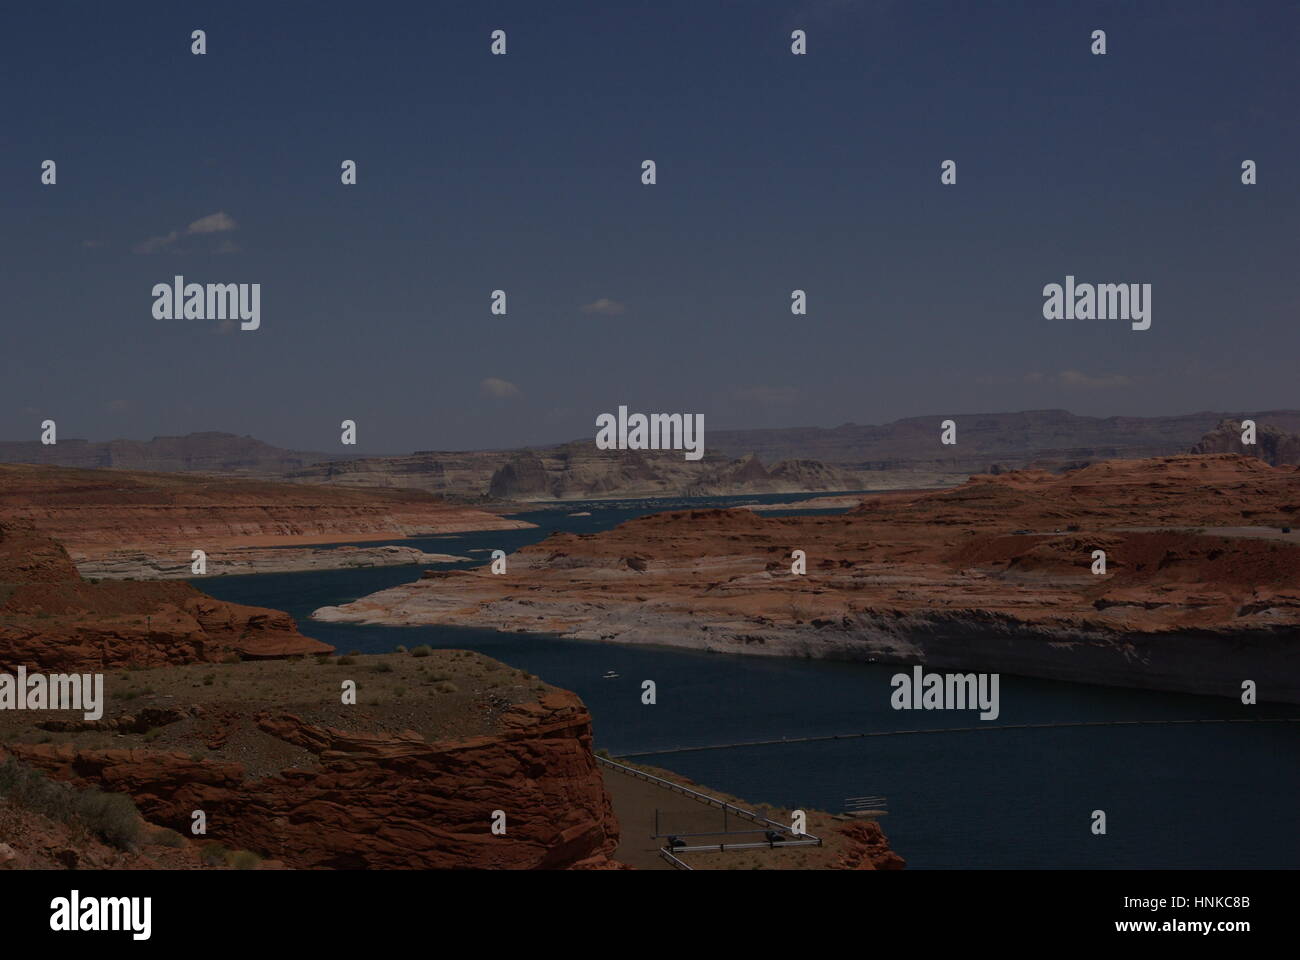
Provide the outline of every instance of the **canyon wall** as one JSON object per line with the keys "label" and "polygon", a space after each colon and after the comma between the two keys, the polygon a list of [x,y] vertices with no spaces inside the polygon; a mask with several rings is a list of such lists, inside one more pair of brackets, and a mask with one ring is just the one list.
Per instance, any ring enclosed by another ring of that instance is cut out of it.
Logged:
{"label": "canyon wall", "polygon": [[[297,868],[404,869],[610,867],[619,832],[591,748],[590,716],[574,695],[554,690],[535,703],[515,705],[500,716],[500,732],[445,742],[427,742],[419,734],[348,731],[309,723],[292,714],[266,711],[251,718],[262,735],[307,752],[311,758],[268,776],[251,776],[241,763],[139,747],[88,749],[71,744],[10,743],[9,752],[57,778],[129,794],[149,821],[187,832],[193,810],[204,810],[212,836],[226,845],[251,850]],[[496,809],[505,812],[506,833],[497,836],[490,830]]]}

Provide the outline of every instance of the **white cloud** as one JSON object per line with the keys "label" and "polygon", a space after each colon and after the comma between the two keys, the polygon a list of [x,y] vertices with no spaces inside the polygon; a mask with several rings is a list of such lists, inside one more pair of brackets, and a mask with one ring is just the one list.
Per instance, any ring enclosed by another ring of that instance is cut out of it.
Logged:
{"label": "white cloud", "polygon": [[580,308],[583,313],[607,316],[617,316],[625,312],[627,305],[608,298],[599,298],[591,303],[584,305]]}
{"label": "white cloud", "polygon": [[[223,211],[202,217],[192,222],[182,231],[174,230],[164,235],[150,238],[135,245],[133,251],[140,254],[151,254],[170,247],[183,237],[226,232],[238,229],[238,225],[235,220]],[[228,240],[223,242],[217,252],[232,252],[238,249]]]}
{"label": "white cloud", "polygon": [[135,245],[133,252],[141,254],[150,254],[166,248],[172,244],[179,238],[179,234],[175,230],[166,235],[150,238]]}
{"label": "white cloud", "polygon": [[201,234],[231,231],[237,229],[237,225],[233,218],[224,212],[217,212],[194,221],[186,229],[186,234]]}
{"label": "white cloud", "polygon": [[493,376],[480,381],[480,391],[483,396],[495,399],[510,399],[520,396],[521,392],[516,385],[508,381]]}

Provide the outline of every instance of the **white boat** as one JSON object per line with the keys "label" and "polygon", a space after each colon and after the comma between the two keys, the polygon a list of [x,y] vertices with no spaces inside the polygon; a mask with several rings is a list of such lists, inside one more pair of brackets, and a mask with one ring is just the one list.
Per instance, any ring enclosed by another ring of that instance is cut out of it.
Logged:
{"label": "white boat", "polygon": [[607,670],[603,675],[602,679],[615,679],[620,677],[620,674],[619,674],[613,670]]}

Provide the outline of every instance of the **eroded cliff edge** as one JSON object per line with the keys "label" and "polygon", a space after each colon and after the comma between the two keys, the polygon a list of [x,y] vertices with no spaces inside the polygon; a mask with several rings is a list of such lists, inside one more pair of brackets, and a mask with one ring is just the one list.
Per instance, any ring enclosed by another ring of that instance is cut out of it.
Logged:
{"label": "eroded cliff edge", "polygon": [[[1285,532],[1300,510],[1300,470],[1227,454],[1105,462],[1061,475],[1029,470],[976,478],[952,491],[872,495],[846,515],[768,519],[746,511],[687,511],[642,518],[595,536],[555,535],[510,557],[507,571],[427,572],[422,580],[314,613],[318,619],[399,624],[448,623],[628,642],[655,642],[731,652],[906,662],[1116,685],[1238,696],[1244,679],[1256,681],[1261,699],[1300,703],[1300,664],[1295,656],[1300,617],[1300,535]],[[794,550],[807,554],[807,574],[791,573]],[[1091,573],[1099,549],[1106,554],[1106,573]]]}
{"label": "eroded cliff edge", "polygon": [[533,524],[447,501],[418,490],[355,489],[247,480],[226,480],[190,475],[74,469],[50,466],[0,465],[0,520],[23,520],[61,543],[87,576],[155,578],[187,573],[195,549],[208,553],[208,574],[259,572],[430,562],[455,558],[427,556],[405,546],[320,550],[316,545],[390,540],[465,531],[523,529]]}
{"label": "eroded cliff edge", "polygon": [[[579,698],[475,653],[438,650],[423,658],[405,655],[175,667],[108,676],[109,706],[100,722],[69,713],[41,715],[0,714],[0,755],[6,752],[62,781],[128,794],[148,821],[188,835],[194,811],[204,811],[208,839],[300,869],[617,868],[609,857],[618,844],[618,827],[591,748],[591,718]],[[357,682],[357,704],[340,703],[341,681]],[[503,815],[504,833],[493,833],[494,819]]]}
{"label": "eroded cliff edge", "polygon": [[93,583],[83,580],[64,548],[27,521],[0,520],[0,670],[12,671],[19,666],[48,670],[99,670],[125,666],[140,667],[245,658],[276,657],[328,653],[334,648],[302,635],[292,617],[280,611],[218,601],[185,583]]}

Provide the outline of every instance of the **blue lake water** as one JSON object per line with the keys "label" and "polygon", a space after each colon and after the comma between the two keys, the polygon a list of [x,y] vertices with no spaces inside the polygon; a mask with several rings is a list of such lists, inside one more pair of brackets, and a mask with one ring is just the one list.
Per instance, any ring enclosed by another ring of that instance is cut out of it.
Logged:
{"label": "blue lake water", "polygon": [[[1109,688],[1001,676],[999,719],[981,722],[975,712],[895,711],[890,706],[890,677],[906,667],[705,653],[658,646],[626,645],[449,627],[389,627],[318,623],[308,619],[313,610],[418,579],[420,567],[407,567],[207,578],[193,583],[219,599],[286,610],[298,619],[303,632],[346,651],[387,652],[399,645],[475,649],[579,694],[591,709],[597,745],[617,755],[714,744],[855,733],[978,727],[977,732],[921,733],[661,754],[643,759],[754,802],[842,811],[847,797],[885,795],[890,813],[881,820],[892,844],[913,868],[936,867],[1300,867],[1300,722],[994,729],[1016,724],[1073,721],[1300,718],[1300,708],[1276,705],[1244,706],[1232,700]],[[564,508],[518,515],[539,528],[391,541],[429,551],[471,556],[471,567],[485,562],[491,549],[515,550],[559,530],[592,534],[643,514],[692,506],[730,506],[759,498],[574,502]],[[657,704],[641,704],[641,683],[648,678],[657,684]],[[1107,834],[1091,834],[1091,813],[1106,811]],[[804,496],[764,496],[762,502],[785,502]],[[601,679],[611,669],[619,679]]]}

